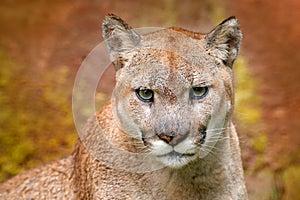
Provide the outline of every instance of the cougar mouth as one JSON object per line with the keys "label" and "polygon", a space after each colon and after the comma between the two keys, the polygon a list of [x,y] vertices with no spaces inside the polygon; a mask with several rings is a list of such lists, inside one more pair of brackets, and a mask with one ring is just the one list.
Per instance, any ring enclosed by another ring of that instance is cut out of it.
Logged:
{"label": "cougar mouth", "polygon": [[190,157],[194,156],[196,154],[194,153],[180,153],[173,150],[174,151],[170,151],[172,152],[165,154],[157,156],[160,157],[164,157],[166,156],[175,158]]}
{"label": "cougar mouth", "polygon": [[195,159],[197,155],[195,154],[197,153],[179,153],[174,150],[166,154],[160,155],[157,156],[157,157],[160,161],[161,162],[165,165],[172,168],[177,169],[175,168],[180,168],[186,165],[191,161]]}

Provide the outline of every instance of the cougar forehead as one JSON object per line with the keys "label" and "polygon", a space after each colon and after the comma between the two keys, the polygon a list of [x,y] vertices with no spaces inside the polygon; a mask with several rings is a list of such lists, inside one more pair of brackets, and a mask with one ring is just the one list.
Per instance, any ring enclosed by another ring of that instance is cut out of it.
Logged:
{"label": "cougar forehead", "polygon": [[[205,83],[208,84],[212,82],[212,71],[204,67],[195,66],[193,63],[189,62],[179,55],[175,54],[176,53],[161,50],[149,49],[147,50],[143,50],[143,54],[138,52],[129,65],[126,70],[120,70],[120,72],[117,80],[123,83],[126,82],[134,89],[137,89],[141,87],[151,89],[157,91],[162,91],[166,92],[170,90],[174,92],[181,92],[180,90],[185,89]],[[143,59],[142,58],[144,54],[151,55]]]}
{"label": "cougar forehead", "polygon": [[216,60],[211,56],[207,54],[203,41],[194,39],[173,30],[167,29],[152,33],[142,37],[141,44],[127,54],[130,54],[124,65],[125,67],[117,72],[117,81],[122,82],[131,82],[134,88],[140,86],[135,82],[145,82],[142,84],[147,84],[151,79],[152,83],[158,83],[160,84],[167,81],[174,82],[171,86],[181,84],[181,87],[188,87],[196,85],[206,81],[208,82],[212,80],[212,76],[216,71]]}
{"label": "cougar forehead", "polygon": [[187,36],[179,32],[169,29],[165,29],[160,31],[159,31],[143,36],[139,45],[134,51],[135,53],[133,54],[132,61],[133,63],[137,64],[141,62],[149,62],[149,59],[156,62],[167,65],[170,67],[182,67],[181,64],[187,62],[193,65],[198,66],[204,66],[207,68],[211,67],[217,61],[207,53],[204,41],[195,39]]}

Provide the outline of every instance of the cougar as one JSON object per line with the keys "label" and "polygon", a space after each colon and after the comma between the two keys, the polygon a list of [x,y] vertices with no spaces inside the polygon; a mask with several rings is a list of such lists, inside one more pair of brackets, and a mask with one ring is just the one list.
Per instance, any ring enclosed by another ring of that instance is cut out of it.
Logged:
{"label": "cougar", "polygon": [[103,36],[108,48],[110,57],[116,71],[116,84],[110,101],[97,113],[89,119],[83,131],[85,137],[80,137],[71,156],[23,173],[0,185],[0,199],[145,199],[174,200],[178,199],[235,200],[247,199],[238,136],[232,121],[232,116],[234,105],[233,64],[237,56],[242,36],[236,17],[229,17],[207,34],[196,33],[180,28],[170,28],[157,30],[150,33],[140,34],[116,15],[110,14],[102,21]]}

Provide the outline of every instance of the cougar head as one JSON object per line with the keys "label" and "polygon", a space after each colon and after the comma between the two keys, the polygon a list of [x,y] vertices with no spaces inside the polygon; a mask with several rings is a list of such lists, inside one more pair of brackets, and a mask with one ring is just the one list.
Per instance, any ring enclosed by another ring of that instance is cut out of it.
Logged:
{"label": "cougar head", "polygon": [[224,132],[228,124],[233,105],[232,70],[232,65],[238,53],[240,41],[242,36],[236,19],[232,17],[224,21],[207,34],[194,33],[178,28],[161,29],[144,35],[129,27],[122,19],[110,13],[103,22],[103,36],[110,52],[110,57],[116,69],[116,84],[112,97],[112,103],[114,118],[120,129],[132,137],[139,139],[147,150],[166,166],[174,168],[179,168],[198,158],[202,158],[207,155]]}

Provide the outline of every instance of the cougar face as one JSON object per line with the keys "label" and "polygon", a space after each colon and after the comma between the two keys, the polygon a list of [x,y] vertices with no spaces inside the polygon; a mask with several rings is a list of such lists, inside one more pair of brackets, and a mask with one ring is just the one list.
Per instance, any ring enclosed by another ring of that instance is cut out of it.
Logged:
{"label": "cougar face", "polygon": [[[121,128],[132,136],[140,138],[151,153],[157,156],[157,158],[167,166],[174,167],[180,167],[194,159],[205,155],[210,149],[204,144],[210,140],[216,141],[218,136],[225,124],[225,118],[230,109],[230,101],[225,102],[221,100],[226,98],[225,86],[220,77],[216,71],[211,71],[206,65],[198,66],[171,52],[151,49],[147,49],[143,51],[150,56],[149,60],[140,58],[140,52],[137,52],[135,59],[143,60],[137,64],[132,63],[124,70],[120,69],[118,76],[118,82],[114,91],[113,101],[116,105],[116,109],[115,113]],[[209,64],[213,65],[213,61]]]}
{"label": "cougar face", "polygon": [[[231,112],[232,98],[232,79],[231,68],[234,58],[230,58],[230,53],[236,57],[237,49],[230,51],[230,46],[237,42],[233,39],[229,40],[232,34],[227,35],[223,27],[218,31],[218,27],[207,35],[199,35],[192,37],[181,30],[166,29],[145,35],[139,35],[120,19],[111,17],[104,25],[104,35],[110,51],[111,58],[117,70],[117,82],[112,97],[112,106],[115,119],[120,129],[129,135],[140,140],[147,152],[153,155],[166,166],[174,168],[179,168],[198,158],[203,158],[212,150],[214,145],[222,135],[226,125],[226,119]],[[229,20],[226,25],[232,30],[240,30]],[[225,55],[220,52],[221,48],[226,48]],[[231,42],[227,46],[220,42]],[[217,46],[219,41],[222,47]]]}

